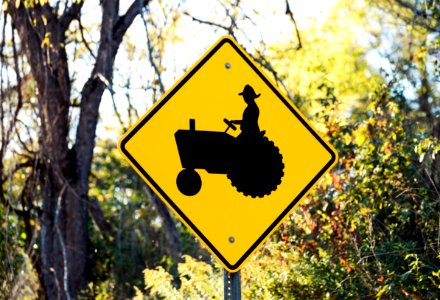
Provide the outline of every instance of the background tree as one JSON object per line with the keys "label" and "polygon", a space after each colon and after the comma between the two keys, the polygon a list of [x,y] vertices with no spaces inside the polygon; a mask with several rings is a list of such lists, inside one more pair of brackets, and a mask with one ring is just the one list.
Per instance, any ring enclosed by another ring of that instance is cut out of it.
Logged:
{"label": "background tree", "polygon": [[[20,51],[25,56],[30,68],[29,76],[35,81],[39,123],[37,152],[32,162],[37,167],[42,201],[41,262],[46,294],[49,298],[56,297],[69,298],[77,296],[80,290],[86,287],[88,247],[88,206],[89,178],[95,142],[95,135],[101,98],[104,91],[112,81],[112,72],[116,54],[125,33],[135,18],[150,1],[134,1],[125,14],[119,15],[119,1],[103,1],[100,5],[101,11],[100,38],[93,69],[81,92],[79,118],[74,139],[70,139],[68,131],[72,129],[71,118],[72,103],[71,94],[71,79],[69,73],[69,62],[66,51],[66,45],[69,41],[68,30],[73,21],[80,21],[84,0],[62,3],[58,1],[5,1],[4,31],[8,24],[14,29],[11,34],[15,37],[15,30],[20,38]],[[21,96],[21,72],[16,72],[18,95],[17,112],[24,101]],[[7,18],[11,18],[11,24],[7,23]]]}

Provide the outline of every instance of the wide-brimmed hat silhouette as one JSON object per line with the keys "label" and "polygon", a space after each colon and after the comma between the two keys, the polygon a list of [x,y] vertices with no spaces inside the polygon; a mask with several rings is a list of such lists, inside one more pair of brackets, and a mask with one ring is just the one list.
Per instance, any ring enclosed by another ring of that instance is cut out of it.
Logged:
{"label": "wide-brimmed hat silhouette", "polygon": [[249,97],[254,99],[260,97],[261,94],[256,94],[254,90],[250,85],[246,84],[243,90],[239,95],[241,95],[245,97]]}

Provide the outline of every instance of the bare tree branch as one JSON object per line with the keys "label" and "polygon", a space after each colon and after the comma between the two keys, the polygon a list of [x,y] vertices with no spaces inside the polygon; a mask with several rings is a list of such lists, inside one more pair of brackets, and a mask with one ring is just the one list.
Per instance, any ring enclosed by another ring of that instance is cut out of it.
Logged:
{"label": "bare tree branch", "polygon": [[12,132],[15,127],[15,123],[17,122],[18,115],[23,105],[22,84],[22,80],[19,69],[18,56],[15,38],[15,30],[14,26],[12,26],[11,31],[13,51],[14,69],[15,70],[17,83],[16,88],[18,101],[16,106],[15,111],[11,120],[9,130],[6,134],[6,138],[8,142],[10,140],[10,136]]}
{"label": "bare tree branch", "polygon": [[130,78],[128,76],[126,80],[127,80],[125,85],[124,86],[126,93],[125,91],[125,96],[128,104],[127,109],[128,121],[128,125],[126,125],[129,129],[132,125],[132,119],[133,113],[137,120],[138,119],[140,118],[140,115],[138,111],[132,102],[129,91],[131,88]]}
{"label": "bare tree branch", "polygon": [[113,228],[111,223],[107,220],[101,208],[97,199],[93,198],[94,199],[90,199],[89,206],[88,208],[93,220],[99,229],[103,236],[110,240],[111,237],[115,237],[115,232]]}
{"label": "bare tree branch", "polygon": [[148,55],[150,63],[152,66],[157,77],[157,78],[159,85],[161,94],[165,94],[165,88],[161,77],[161,73],[157,64],[154,59],[153,54],[154,50],[152,46],[151,39],[148,28],[148,23],[144,16],[142,14],[142,18],[145,28],[147,39]]}
{"label": "bare tree branch", "polygon": [[287,94],[288,98],[292,101],[293,97],[290,92],[285,83],[280,77],[277,72],[273,67],[271,63],[265,59],[265,57],[257,50],[258,57],[255,57],[257,56],[251,54],[250,56],[260,65],[271,73],[277,85],[281,85],[284,90]]}
{"label": "bare tree branch", "polygon": [[64,33],[68,28],[71,22],[75,19],[79,19],[79,18],[83,4],[84,4],[85,0],[78,0],[72,4],[64,13],[60,18],[60,31]]}
{"label": "bare tree branch", "polygon": [[60,216],[61,204],[66,187],[65,185],[61,190],[59,195],[57,199],[57,202],[55,214],[55,224],[54,224],[62,251],[63,258],[64,264],[64,268],[63,285],[66,298],[69,300],[72,298],[71,295],[69,283],[70,268],[69,267],[69,257],[65,241],[62,233],[60,227]]}
{"label": "bare tree branch", "polygon": [[113,29],[113,39],[120,42],[125,33],[131,25],[137,15],[141,14],[143,7],[147,6],[149,4],[150,0],[135,0],[131,5],[125,14],[126,15],[120,16]]}
{"label": "bare tree branch", "polygon": [[209,21],[199,19],[191,15],[187,12],[184,12],[184,15],[188,16],[193,19],[192,20],[202,24],[208,25],[220,28],[230,33],[230,28],[227,27],[223,25]]}
{"label": "bare tree branch", "polygon": [[[4,16],[4,20],[2,30],[2,40],[0,46],[0,94],[2,101],[5,97],[3,87],[3,67],[5,63],[4,48],[6,40],[7,15],[5,12]],[[4,122],[5,118],[4,105],[3,107],[4,102],[0,103],[0,143],[1,141],[0,148],[0,171],[3,172],[3,157],[5,150],[6,137],[5,136],[5,126]],[[2,190],[2,186],[0,186],[0,190]]]}
{"label": "bare tree branch", "polygon": [[89,44],[85,38],[84,31],[84,27],[83,29],[82,23],[79,17],[78,19],[78,23],[82,40],[83,41],[86,48],[89,52],[89,53],[96,61],[96,57],[93,52],[89,45]]}
{"label": "bare tree branch", "polygon": [[[36,151],[33,150],[29,148],[27,144],[23,140],[21,136],[21,133],[18,126],[16,126],[15,130],[16,132],[15,133],[19,143],[26,152],[30,154],[36,154]],[[23,125],[30,140],[30,142],[29,144],[33,145],[33,141],[31,135],[31,130],[28,125],[24,122],[18,118],[17,123]]]}
{"label": "bare tree branch", "polygon": [[39,33],[33,25],[32,18],[26,8],[22,4],[17,8],[13,2],[9,1],[10,5],[8,5],[8,13],[11,17],[14,25],[17,30],[22,41],[27,41],[22,45],[28,49],[29,58],[29,62],[34,76],[37,80],[44,82],[45,74],[44,76],[45,70],[41,66],[46,65],[44,64],[43,53],[41,47],[41,43],[42,39]]}
{"label": "bare tree branch", "polygon": [[396,2],[401,6],[409,9],[413,11],[415,15],[419,15],[421,16],[425,14],[422,11],[418,10],[416,6],[409,3],[405,1],[401,0],[393,0]]}
{"label": "bare tree branch", "polygon": [[[228,29],[228,34],[229,34],[235,38],[235,34],[234,34],[238,27],[237,24],[236,19],[238,18],[232,14],[231,14],[230,10],[226,4],[225,5],[224,1],[218,0],[216,1],[224,8],[226,16],[229,18],[230,22],[229,26],[227,27]],[[238,6],[239,3],[237,3]],[[236,1],[238,2],[240,1]]]}
{"label": "bare tree branch", "polygon": [[171,215],[166,205],[158,197],[146,184],[142,184],[142,189],[148,196],[148,197],[152,202],[154,206],[161,218],[165,227],[165,230],[167,234],[168,240],[170,247],[171,254],[175,260],[177,262],[181,260],[181,250],[180,235],[175,223],[173,220]]}
{"label": "bare tree branch", "polygon": [[297,38],[298,42],[297,48],[296,49],[298,50],[302,48],[302,44],[300,35],[295,18],[294,19],[293,13],[290,8],[289,2],[290,1],[286,0],[286,12],[285,12],[290,18],[294,25]]}
{"label": "bare tree branch", "polygon": [[[429,16],[428,15],[426,11],[421,10],[415,5],[403,0],[392,0],[400,6],[405,8],[411,10],[413,14],[414,15],[412,20],[411,21],[422,27],[423,27],[433,32],[440,32],[440,24],[439,20]],[[434,20],[434,23],[430,22]]]}

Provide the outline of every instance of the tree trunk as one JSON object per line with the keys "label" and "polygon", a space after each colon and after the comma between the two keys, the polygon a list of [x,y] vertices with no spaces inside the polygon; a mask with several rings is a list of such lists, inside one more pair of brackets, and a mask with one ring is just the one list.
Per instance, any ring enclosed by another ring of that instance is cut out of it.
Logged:
{"label": "tree trunk", "polygon": [[134,0],[124,16],[118,16],[119,0],[101,1],[102,12],[101,37],[96,60],[92,73],[82,91],[79,122],[74,145],[70,150],[68,146],[70,97],[71,90],[67,56],[65,49],[65,33],[71,21],[78,17],[84,1],[75,1],[67,8],[62,16],[58,16],[49,3],[42,4],[37,2],[27,8],[23,1],[8,1],[8,12],[17,31],[23,48],[38,88],[39,116],[41,124],[39,143],[40,147],[41,175],[40,181],[43,204],[41,243],[41,252],[45,292],[48,299],[65,299],[76,298],[86,287],[87,280],[88,240],[88,200],[89,178],[95,143],[95,134],[102,94],[111,82],[113,66],[118,48],[125,33],[144,6],[148,4],[149,0]]}
{"label": "tree trunk", "polygon": [[[29,11],[21,4],[20,8],[13,7],[10,12],[30,65],[33,76],[37,84],[39,105],[39,116],[41,121],[39,144],[40,150],[41,172],[40,182],[43,201],[43,208],[41,242],[44,285],[48,298],[70,298],[71,291],[69,268],[70,254],[74,252],[86,257],[84,232],[87,227],[80,217],[80,227],[83,231],[78,234],[73,243],[65,233],[67,228],[79,224],[72,224],[71,212],[68,207],[78,200],[70,200],[75,192],[68,186],[74,179],[69,169],[68,145],[67,140],[69,127],[70,81],[66,53],[64,47],[64,32],[60,32],[57,18],[47,6],[39,7],[33,16],[37,21],[35,27],[30,21]],[[42,22],[41,16],[45,16],[46,24]],[[82,264],[75,261],[75,265]],[[73,279],[77,275],[72,275]]]}
{"label": "tree trunk", "polygon": [[[437,118],[429,98],[433,97],[432,88],[430,84],[426,61],[419,61],[419,70],[421,78],[421,85],[418,91],[419,110],[425,114],[426,120],[429,127],[430,134],[434,139],[439,140],[440,138],[440,120]],[[437,154],[432,163],[431,170],[427,174],[428,180],[433,186],[433,192],[434,196],[438,196],[440,183],[440,158]]]}
{"label": "tree trunk", "polygon": [[175,263],[179,263],[181,260],[181,249],[180,234],[172,217],[167,207],[149,188],[146,184],[142,184],[142,188],[152,202],[154,206],[162,220],[167,238],[168,247],[165,248],[169,251],[167,254],[172,257]]}

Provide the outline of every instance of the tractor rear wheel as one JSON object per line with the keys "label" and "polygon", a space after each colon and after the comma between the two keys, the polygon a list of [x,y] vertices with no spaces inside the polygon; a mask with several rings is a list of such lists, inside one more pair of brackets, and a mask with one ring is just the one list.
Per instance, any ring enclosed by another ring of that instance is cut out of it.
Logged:
{"label": "tractor rear wheel", "polygon": [[236,160],[228,175],[232,185],[240,192],[247,196],[256,197],[263,197],[270,194],[277,189],[284,174],[284,169],[283,158],[279,150],[272,141],[268,140],[267,137],[263,137],[255,141],[247,142],[240,146],[237,155]]}

